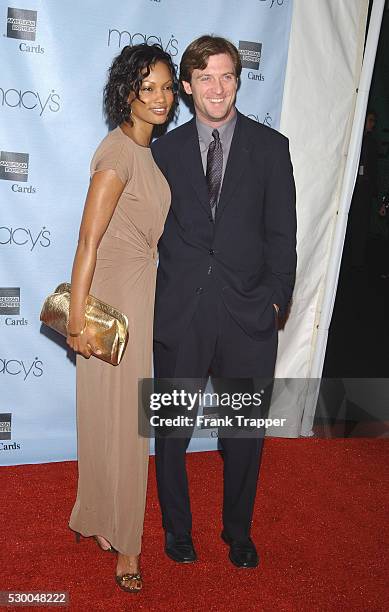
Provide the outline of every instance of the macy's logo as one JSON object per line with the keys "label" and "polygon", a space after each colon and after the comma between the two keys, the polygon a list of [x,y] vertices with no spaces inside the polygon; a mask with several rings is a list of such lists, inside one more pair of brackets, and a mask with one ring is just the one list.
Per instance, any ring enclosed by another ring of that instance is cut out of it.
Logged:
{"label": "macy's logo", "polygon": [[23,108],[27,110],[37,110],[40,116],[48,110],[54,113],[58,112],[60,109],[60,96],[53,89],[46,97],[45,95],[41,96],[39,92],[28,90],[24,91],[20,89],[15,89],[13,88],[7,89],[0,87],[0,103],[2,107],[6,106],[12,108]]}
{"label": "macy's logo", "polygon": [[14,228],[3,226],[0,229],[0,246],[11,245],[23,246],[27,245],[31,247],[29,251],[33,251],[37,244],[45,248],[49,247],[51,243],[50,236],[50,231],[43,227],[38,234],[33,233],[31,229],[22,227]]}
{"label": "macy's logo", "polygon": [[12,359],[0,359],[0,374],[15,376],[22,376],[24,382],[31,375],[37,378],[43,376],[43,362],[36,357],[32,362],[26,362],[22,360]]}
{"label": "macy's logo", "polygon": [[108,46],[115,45],[120,48],[124,45],[133,45],[145,43],[149,45],[156,44],[160,46],[163,50],[167,52],[174,58],[178,53],[178,40],[172,35],[167,43],[162,42],[162,37],[155,35],[149,35],[138,32],[132,33],[126,30],[119,31],[118,29],[109,29],[108,34]]}

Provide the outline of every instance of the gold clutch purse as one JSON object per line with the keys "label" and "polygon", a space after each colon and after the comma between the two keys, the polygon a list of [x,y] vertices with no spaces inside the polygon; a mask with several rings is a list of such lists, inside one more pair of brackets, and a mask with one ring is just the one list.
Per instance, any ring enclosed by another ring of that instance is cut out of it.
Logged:
{"label": "gold clutch purse", "polygon": [[[128,339],[128,319],[125,315],[113,307],[90,295],[87,299],[85,317],[87,327],[95,332],[95,340],[97,347],[101,350],[101,354],[95,356],[113,365],[118,365],[122,358]],[[66,337],[69,317],[70,298],[71,284],[63,283],[56,288],[54,293],[48,296],[44,302],[40,316],[40,320],[46,325]]]}

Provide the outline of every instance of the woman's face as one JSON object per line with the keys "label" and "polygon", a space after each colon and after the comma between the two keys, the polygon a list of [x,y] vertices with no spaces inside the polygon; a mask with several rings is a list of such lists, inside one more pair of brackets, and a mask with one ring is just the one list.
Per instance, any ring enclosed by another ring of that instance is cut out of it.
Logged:
{"label": "woman's face", "polygon": [[131,120],[139,121],[154,125],[160,125],[166,122],[172,105],[174,100],[173,83],[170,71],[167,65],[163,62],[159,61],[155,65],[150,67],[150,73],[142,82],[139,94],[139,99],[135,98],[132,92],[128,99],[132,111]]}

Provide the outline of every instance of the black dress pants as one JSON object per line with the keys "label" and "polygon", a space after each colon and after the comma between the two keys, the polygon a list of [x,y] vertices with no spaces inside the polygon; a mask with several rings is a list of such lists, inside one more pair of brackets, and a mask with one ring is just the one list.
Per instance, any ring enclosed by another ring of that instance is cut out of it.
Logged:
{"label": "black dress pants", "polygon": [[[168,347],[156,341],[154,345],[154,369],[156,378],[196,378],[195,387],[198,391],[198,379],[203,379],[204,385],[209,375],[225,379],[273,378],[278,337],[276,326],[276,312],[274,318],[274,331],[264,340],[255,340],[246,334],[230,315],[215,287],[210,283],[209,288],[200,296],[198,305],[191,322],[178,347]],[[250,534],[263,440],[263,434],[247,438],[231,437],[219,438],[222,450],[224,463],[223,528],[231,538],[243,542]],[[161,507],[163,528],[177,536],[191,533],[192,521],[185,457],[190,438],[156,437],[155,442],[158,493]]]}

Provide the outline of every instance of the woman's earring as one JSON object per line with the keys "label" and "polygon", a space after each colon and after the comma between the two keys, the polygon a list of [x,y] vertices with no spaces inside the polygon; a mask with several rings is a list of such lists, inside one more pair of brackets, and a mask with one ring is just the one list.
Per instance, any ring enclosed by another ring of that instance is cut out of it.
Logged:
{"label": "woman's earring", "polygon": [[133,125],[132,112],[131,104],[130,106],[129,104],[127,108],[128,114],[127,119],[126,119],[131,126]]}

